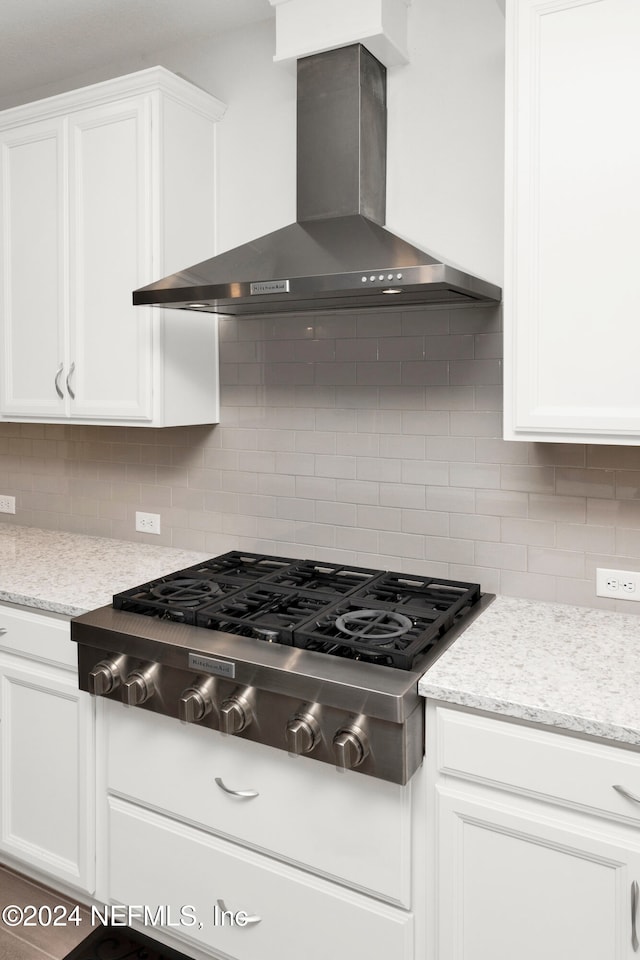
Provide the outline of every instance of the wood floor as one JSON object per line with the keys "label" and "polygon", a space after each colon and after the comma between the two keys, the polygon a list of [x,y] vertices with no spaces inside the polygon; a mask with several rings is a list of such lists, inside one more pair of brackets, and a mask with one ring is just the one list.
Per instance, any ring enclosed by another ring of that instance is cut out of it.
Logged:
{"label": "wood floor", "polygon": [[[61,960],[80,942],[91,933],[90,916],[86,908],[80,907],[78,912],[83,921],[78,925],[54,926],[46,925],[49,914],[47,907],[63,906],[68,913],[76,906],[74,902],[52,890],[41,886],[22,876],[0,865],[0,914],[8,907],[14,905],[22,909],[30,905],[45,908],[40,915],[44,923],[39,923],[34,919],[35,925],[9,926],[0,918],[0,960]],[[63,913],[60,909],[52,914],[60,919]]]}

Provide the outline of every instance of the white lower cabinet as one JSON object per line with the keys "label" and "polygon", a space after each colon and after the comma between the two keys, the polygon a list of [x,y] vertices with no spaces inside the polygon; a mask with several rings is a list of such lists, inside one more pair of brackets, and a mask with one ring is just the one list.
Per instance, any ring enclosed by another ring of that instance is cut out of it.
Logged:
{"label": "white lower cabinet", "polygon": [[630,960],[637,955],[640,932],[640,805],[613,788],[615,784],[640,795],[640,756],[624,750],[430,704],[426,715],[431,751],[429,758],[429,834],[428,857],[431,960],[611,960]]}
{"label": "white lower cabinet", "polygon": [[[321,960],[361,956],[373,960],[410,960],[413,956],[413,931],[412,916],[346,890],[288,866],[138,806],[111,797],[109,805],[110,898],[118,903],[147,905],[154,914],[161,905],[176,924],[185,912],[190,924],[173,930],[189,937],[215,954],[245,960]],[[234,921],[241,910],[246,926]],[[223,923],[222,912],[232,914]]]}
{"label": "white lower cabinet", "polygon": [[23,867],[87,892],[94,890],[95,868],[94,710],[89,696],[77,689],[76,646],[70,641],[69,620],[1,605],[0,610],[0,859],[17,868]]}
{"label": "white lower cabinet", "polygon": [[[187,727],[170,718],[142,710],[130,710],[117,703],[109,703],[107,754],[109,791],[214,830],[218,835],[279,858],[398,905],[411,906],[411,851],[407,841],[411,834],[411,787],[380,781],[354,773],[340,774],[332,767],[309,758],[290,758],[285,752],[193,725]],[[146,744],[142,754],[131,750],[131,742]],[[227,790],[246,790],[250,796],[235,796]]]}
{"label": "white lower cabinet", "polygon": [[[373,960],[423,960],[424,893],[413,850],[420,847],[422,770],[404,787],[354,773],[339,774],[333,767],[308,758],[290,758],[285,752],[144,711],[127,708],[117,702],[101,701],[99,750],[106,779],[100,790],[101,867],[97,894],[105,903],[145,905],[155,917],[160,907],[173,922],[146,932],[161,939],[183,941],[202,955],[247,960],[348,960],[361,956]],[[220,921],[225,909],[234,917],[240,910],[250,918],[245,925]],[[198,923],[180,922],[180,909],[192,908]]]}

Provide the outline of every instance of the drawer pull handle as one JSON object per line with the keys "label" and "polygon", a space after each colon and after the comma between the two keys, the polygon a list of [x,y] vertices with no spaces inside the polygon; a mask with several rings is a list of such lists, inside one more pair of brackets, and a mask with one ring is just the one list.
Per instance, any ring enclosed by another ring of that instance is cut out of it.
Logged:
{"label": "drawer pull handle", "polygon": [[637,881],[633,881],[631,885],[631,926],[632,932],[631,941],[634,952],[638,951],[639,944],[636,926],[636,922],[638,903],[638,897],[639,889]]}
{"label": "drawer pull handle", "polygon": [[632,793],[620,785],[614,783],[613,787],[616,791],[626,798],[636,803],[640,803],[640,796]]}
{"label": "drawer pull handle", "polygon": [[[238,911],[234,916],[233,912],[228,910],[222,899],[217,899],[217,908],[224,914],[231,914],[238,926],[247,926],[247,925],[260,923],[262,919],[260,916],[254,915],[249,916],[244,913],[244,911]],[[242,922],[238,922],[238,914],[242,914]]]}
{"label": "drawer pull handle", "polygon": [[226,786],[221,778],[216,777],[215,782],[218,786],[221,789],[226,793],[233,796],[246,799],[254,798],[260,795],[258,792],[253,790],[237,790],[231,789]]}
{"label": "drawer pull handle", "polygon": [[5,635],[7,632],[7,628],[5,627],[0,627],[0,636]]}

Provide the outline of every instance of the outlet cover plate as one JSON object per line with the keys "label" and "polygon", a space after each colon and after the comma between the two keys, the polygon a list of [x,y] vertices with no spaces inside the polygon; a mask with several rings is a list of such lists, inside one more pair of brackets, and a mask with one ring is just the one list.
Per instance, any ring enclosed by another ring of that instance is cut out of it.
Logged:
{"label": "outlet cover plate", "polygon": [[151,513],[141,512],[136,512],[135,519],[135,527],[136,531],[146,533],[160,535],[160,515]]}
{"label": "outlet cover plate", "polygon": [[596,573],[596,595],[604,597],[640,602],[640,572],[597,568]]}

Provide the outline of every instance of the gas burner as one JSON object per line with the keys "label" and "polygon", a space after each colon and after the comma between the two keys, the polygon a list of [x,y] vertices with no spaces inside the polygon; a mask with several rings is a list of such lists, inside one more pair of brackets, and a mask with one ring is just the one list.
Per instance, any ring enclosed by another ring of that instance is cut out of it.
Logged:
{"label": "gas burner", "polygon": [[395,638],[403,636],[413,627],[413,622],[403,614],[377,609],[367,609],[343,614],[336,618],[335,625],[338,630],[357,641],[362,641],[377,646],[386,644]]}
{"label": "gas burner", "polygon": [[220,584],[213,581],[182,578],[163,582],[151,587],[150,591],[151,595],[160,601],[185,607],[192,607],[201,606],[204,601],[210,601],[223,595],[223,590]]}
{"label": "gas burner", "polygon": [[205,628],[251,636],[257,639],[291,645],[294,633],[301,625],[313,620],[332,606],[340,598],[336,595],[316,593],[312,591],[298,590],[277,586],[269,582],[263,582],[253,587],[244,589],[221,601],[213,604],[200,611],[197,616],[197,625]]}
{"label": "gas burner", "polygon": [[117,609],[159,619],[164,619],[193,624],[198,610],[239,591],[248,581],[235,581],[231,578],[192,568],[189,568],[113,596],[113,607]]}
{"label": "gas burner", "polygon": [[226,554],[215,557],[182,571],[183,575],[191,573],[195,576],[209,578],[221,575],[229,579],[236,579],[243,585],[249,585],[249,583],[271,577],[281,571],[288,569],[294,560],[290,558],[236,551],[231,551]]}
{"label": "gas burner", "polygon": [[428,607],[424,612],[408,604],[391,604],[362,598],[358,592],[342,600],[314,620],[301,625],[295,630],[293,642],[295,646],[329,655],[361,660],[405,670],[412,670],[423,655],[432,651],[456,619],[456,613],[449,611],[434,611]]}
{"label": "gas burner", "polygon": [[269,582],[282,586],[335,594],[344,596],[362,588],[368,583],[374,580],[380,575],[380,571],[366,568],[360,568],[305,560],[296,562],[269,577]]}
{"label": "gas burner", "polygon": [[444,618],[451,622],[460,610],[476,602],[480,595],[480,587],[476,584],[451,581],[425,576],[386,572],[357,591],[358,598],[363,601],[372,601],[372,607],[378,603],[395,608],[400,607],[409,614],[418,614],[436,622]]}

